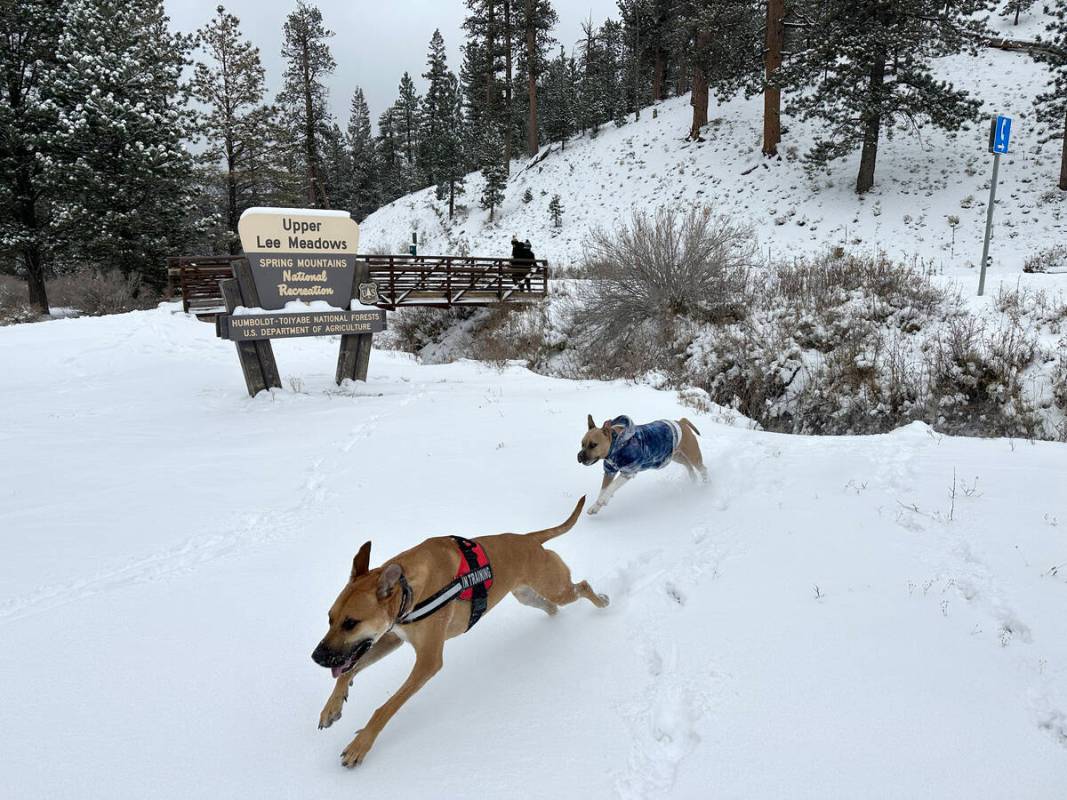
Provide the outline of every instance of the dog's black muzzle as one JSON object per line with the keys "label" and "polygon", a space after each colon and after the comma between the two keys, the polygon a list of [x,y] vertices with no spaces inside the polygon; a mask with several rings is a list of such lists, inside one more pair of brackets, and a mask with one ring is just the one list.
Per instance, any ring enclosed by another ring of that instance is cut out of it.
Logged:
{"label": "dog's black muzzle", "polygon": [[373,639],[365,639],[358,643],[355,647],[347,653],[341,653],[331,649],[324,642],[320,642],[311,655],[314,662],[323,667],[332,669],[343,666],[352,666],[369,650],[373,643]]}

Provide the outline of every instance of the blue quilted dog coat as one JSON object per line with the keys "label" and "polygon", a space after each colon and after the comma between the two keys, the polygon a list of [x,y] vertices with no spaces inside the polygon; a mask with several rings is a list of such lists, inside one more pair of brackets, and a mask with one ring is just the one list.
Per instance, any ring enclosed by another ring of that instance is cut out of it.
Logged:
{"label": "blue quilted dog coat", "polygon": [[614,431],[610,449],[603,463],[605,473],[611,475],[620,473],[629,478],[644,470],[661,468],[669,464],[680,439],[681,432],[678,424],[670,420],[661,420],[642,425],[635,425],[628,416],[622,415],[610,421],[613,427],[622,427],[622,432]]}

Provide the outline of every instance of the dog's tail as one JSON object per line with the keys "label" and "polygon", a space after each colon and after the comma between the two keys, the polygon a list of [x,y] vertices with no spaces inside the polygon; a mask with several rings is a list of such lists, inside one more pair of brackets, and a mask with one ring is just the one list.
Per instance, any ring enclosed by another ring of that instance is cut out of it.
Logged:
{"label": "dog's tail", "polygon": [[695,434],[700,435],[700,432],[692,422],[686,418],[681,418],[679,422],[691,429]]}
{"label": "dog's tail", "polygon": [[559,525],[554,527],[526,534],[542,545],[546,542],[567,532],[573,527],[578,519],[586,501],[586,497],[582,496],[566,521]]}

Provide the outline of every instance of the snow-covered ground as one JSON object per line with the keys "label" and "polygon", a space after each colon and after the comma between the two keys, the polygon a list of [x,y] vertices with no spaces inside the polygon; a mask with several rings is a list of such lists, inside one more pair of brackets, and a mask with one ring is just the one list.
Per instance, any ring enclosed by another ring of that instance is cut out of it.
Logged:
{"label": "snow-covered ground", "polygon": [[[362,226],[361,248],[365,251],[406,252],[412,229],[420,232],[420,252],[454,254],[466,247],[475,255],[508,256],[512,233],[531,240],[537,254],[556,267],[580,267],[583,245],[591,227],[613,228],[636,210],[651,210],[667,205],[711,204],[754,227],[766,255],[774,261],[842,245],[854,252],[887,251],[893,258],[924,264],[948,274],[972,274],[980,259],[992,162],[988,150],[988,125],[984,120],[953,136],[929,126],[918,134],[897,132],[880,143],[875,190],[860,198],[853,193],[860,152],[833,165],[829,174],[809,178],[799,157],[810,147],[817,125],[785,117],[780,161],[761,157],[762,96],[712,104],[703,142],[686,142],[692,113],[688,95],[659,104],[656,117],[646,108],[639,122],[601,128],[597,138],[579,138],[532,167],[516,160],[503,205],[492,224],[478,205],[483,183],[480,174],[469,176],[464,202],[468,210],[449,226],[446,203],[434,199],[432,188],[404,197],[369,216]],[[983,114],[1013,116],[1012,153],[1001,160],[993,249],[993,273],[1020,272],[1028,255],[1067,240],[1067,197],[1057,189],[1061,138],[1043,142],[1033,106],[1034,96],[1046,89],[1048,70],[1023,53],[984,49],[978,55],[942,59],[935,72],[984,101]],[[1031,40],[1040,32],[1044,17],[1040,12],[1025,16],[1017,28],[998,18],[994,22],[1006,36]],[[552,195],[559,194],[565,210],[563,228],[552,229],[547,207]],[[534,197],[528,205],[521,200],[528,188]]]}
{"label": "snow-covered ground", "polygon": [[[1067,449],[1063,444],[947,438],[917,424],[880,437],[803,438],[761,433],[681,406],[673,394],[621,383],[573,382],[470,363],[423,367],[405,355],[375,351],[368,384],[339,390],[332,383],[337,341],[295,340],[274,343],[287,389],[247,399],[232,345],[215,339],[212,328],[165,307],[156,311],[1,328],[0,531],[0,784],[4,798],[233,797],[829,798],[834,797],[1060,798],[1067,781]],[[373,564],[429,535],[531,530],[563,520],[579,495],[596,491],[600,474],[574,461],[587,412],[599,419],[625,411],[640,420],[686,414],[699,426],[712,483],[693,486],[679,467],[640,477],[617,494],[610,506],[553,543],[576,573],[613,598],[605,612],[579,603],[551,619],[508,598],[469,634],[447,644],[444,669],[389,723],[364,765],[349,773],[338,754],[369,715],[402,681],[413,660],[406,649],[359,675],[341,721],[325,732],[315,726],[332,681],[309,657],[360,542],[374,540]]]}

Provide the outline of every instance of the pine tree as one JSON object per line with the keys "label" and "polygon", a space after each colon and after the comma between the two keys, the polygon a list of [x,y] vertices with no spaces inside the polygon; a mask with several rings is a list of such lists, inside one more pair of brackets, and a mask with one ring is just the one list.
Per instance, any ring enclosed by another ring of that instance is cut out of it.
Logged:
{"label": "pine tree", "polygon": [[561,45],[559,56],[551,62],[545,77],[544,95],[545,99],[543,118],[546,135],[550,142],[559,142],[562,150],[567,140],[575,131],[574,114],[574,100],[573,65],[567,58],[564,49]]}
{"label": "pine tree", "polygon": [[519,58],[519,68],[526,85],[525,103],[526,117],[526,152],[528,157],[536,156],[539,148],[540,123],[538,101],[538,83],[548,67],[547,49],[552,42],[551,31],[558,22],[558,17],[549,0],[521,0],[520,17],[517,30],[522,39]]}
{"label": "pine tree", "polygon": [[427,70],[423,75],[427,82],[427,90],[422,100],[419,163],[420,170],[427,184],[434,185],[438,184],[438,175],[441,171],[442,147],[442,140],[445,135],[446,116],[450,113],[449,102],[445,96],[450,73],[447,66],[447,57],[443,38],[439,30],[435,30],[431,39],[427,60]]}
{"label": "pine tree", "polygon": [[399,95],[394,107],[394,122],[399,137],[405,166],[406,180],[406,187],[410,192],[420,187],[420,182],[418,177],[419,129],[420,128],[419,113],[420,100],[410,74],[404,71],[399,86]]}
{"label": "pine tree", "polygon": [[284,27],[283,57],[286,61],[283,89],[278,99],[292,122],[293,129],[298,132],[301,140],[303,161],[302,172],[306,201],[312,208],[325,208],[328,204],[324,183],[321,148],[323,134],[330,128],[331,120],[327,105],[327,89],[324,83],[325,77],[333,72],[336,66],[326,40],[335,34],[324,26],[321,10],[300,0],[296,10],[288,15]]}
{"label": "pine tree", "polygon": [[862,147],[856,191],[863,194],[873,186],[878,146],[883,131],[889,136],[899,126],[917,127],[924,121],[951,132],[974,118],[981,103],[946,82],[935,79],[931,71],[932,59],[946,54],[975,53],[987,29],[977,13],[986,6],[986,0],[958,0],[947,5],[944,0],[825,0],[811,7],[811,45],[781,70],[782,85],[806,90],[792,93],[792,111],[805,119],[818,119],[826,123],[807,157],[810,166],[819,167]]}
{"label": "pine tree", "polygon": [[692,79],[691,102],[693,113],[689,138],[698,140],[702,127],[708,123],[709,94],[712,90],[720,100],[725,100],[744,87],[753,87],[759,79],[759,67],[762,50],[761,36],[764,22],[760,13],[760,3],[749,0],[683,0],[679,13],[678,35],[684,38],[684,48],[688,53]]}
{"label": "pine tree", "polygon": [[191,135],[180,78],[191,46],[191,38],[169,32],[161,0],[76,0],[67,7],[66,25],[57,47],[57,68],[47,77],[60,115],[51,141],[56,154],[46,165],[56,181],[63,181],[63,192],[56,197],[57,215],[71,244],[71,256],[85,263],[140,275],[157,288],[165,283],[164,257],[179,252],[194,234],[193,160],[181,143]]}
{"label": "pine tree", "polygon": [[621,69],[625,79],[626,110],[634,112],[636,122],[640,117],[640,112],[643,105],[651,103],[651,84],[647,66],[645,38],[648,34],[649,20],[651,16],[651,0],[617,0],[623,28],[623,51]]}
{"label": "pine tree", "polygon": [[626,96],[626,75],[624,69],[624,31],[621,23],[614,20],[607,20],[600,28],[598,36],[601,53],[600,78],[600,90],[603,94],[603,122],[612,121],[618,126],[624,124],[627,111]]}
{"label": "pine tree", "polygon": [[558,228],[562,227],[562,220],[564,210],[561,201],[560,195],[556,194],[552,198],[549,204],[548,209],[550,217],[554,228]]}
{"label": "pine tree", "polygon": [[351,210],[355,194],[353,184],[353,164],[347,140],[344,133],[337,124],[333,122],[322,134],[322,162],[323,170],[322,177],[329,208],[336,209]]}
{"label": "pine tree", "polygon": [[[503,0],[466,0],[468,14],[464,22],[467,40],[464,46],[464,61],[461,76],[472,143],[479,143],[471,148],[481,159],[488,150],[480,144],[487,135],[501,138],[500,158],[504,159],[505,130],[509,127],[510,116],[505,97],[505,82],[502,78],[506,65],[505,26]],[[487,166],[479,160],[478,168]]]}
{"label": "pine tree", "polygon": [[193,97],[208,109],[201,116],[200,132],[204,135],[207,145],[204,155],[209,162],[223,165],[224,201],[227,234],[226,249],[229,253],[241,252],[237,226],[241,212],[251,205],[248,198],[256,192],[255,182],[262,175],[249,168],[247,157],[250,152],[260,150],[268,133],[272,110],[263,104],[265,71],[261,63],[258,49],[241,37],[238,18],[228,12],[220,5],[212,22],[198,31],[197,42],[211,62],[196,63],[191,87]]}
{"label": "pine tree", "polygon": [[577,62],[580,76],[576,84],[577,103],[575,116],[578,129],[584,134],[586,130],[591,130],[595,136],[604,118],[604,107],[605,97],[602,79],[601,50],[597,32],[590,18],[581,24],[583,35],[579,41]]}
{"label": "pine tree", "polygon": [[1050,17],[1047,32],[1040,40],[1045,47],[1038,56],[1050,66],[1050,72],[1048,90],[1036,99],[1037,105],[1042,118],[1052,131],[1062,130],[1062,152],[1058,188],[1067,192],[1067,7],[1061,3],[1057,6],[1045,6],[1044,10]]}
{"label": "pine tree", "polygon": [[446,77],[443,91],[440,96],[442,116],[442,129],[436,141],[435,152],[437,183],[436,195],[440,199],[448,198],[450,220],[454,217],[456,198],[465,192],[465,177],[468,165],[465,131],[466,127],[463,115],[463,99],[458,80],[450,71]]}
{"label": "pine tree", "polygon": [[667,98],[668,94],[667,90],[673,70],[673,44],[677,22],[676,0],[648,0],[649,13],[643,18],[647,25],[643,39],[652,65],[652,101],[661,101]]}
{"label": "pine tree", "polygon": [[394,104],[378,117],[378,135],[376,139],[376,161],[379,171],[380,198],[382,203],[386,204],[412,191],[414,180],[412,173],[413,165],[406,159],[403,129],[401,115]]}
{"label": "pine tree", "polygon": [[508,176],[504,163],[503,154],[503,139],[499,131],[491,128],[486,131],[482,145],[482,155],[481,160],[483,165],[481,170],[484,181],[483,192],[480,199],[481,208],[489,210],[489,221],[494,221],[495,211],[503,202]]}
{"label": "pine tree", "polygon": [[347,130],[347,141],[352,168],[350,210],[356,220],[361,221],[378,207],[379,202],[377,182],[378,178],[377,154],[375,148],[369,109],[362,89],[357,87],[353,94],[350,109],[350,117]]}
{"label": "pine tree", "polygon": [[59,0],[20,0],[0,13],[0,172],[0,249],[19,255],[28,286],[30,305],[40,313],[49,314],[45,280],[50,241],[54,241],[55,232],[48,214],[49,176],[44,164],[52,154],[49,133],[55,129],[57,111],[49,97],[49,78],[56,70],[56,50],[62,26],[62,9],[65,4]]}
{"label": "pine tree", "polygon": [[1005,17],[1010,16],[1014,17],[1013,25],[1019,25],[1020,14],[1024,12],[1028,12],[1034,4],[1036,0],[1006,0],[1000,11],[1000,15]]}

